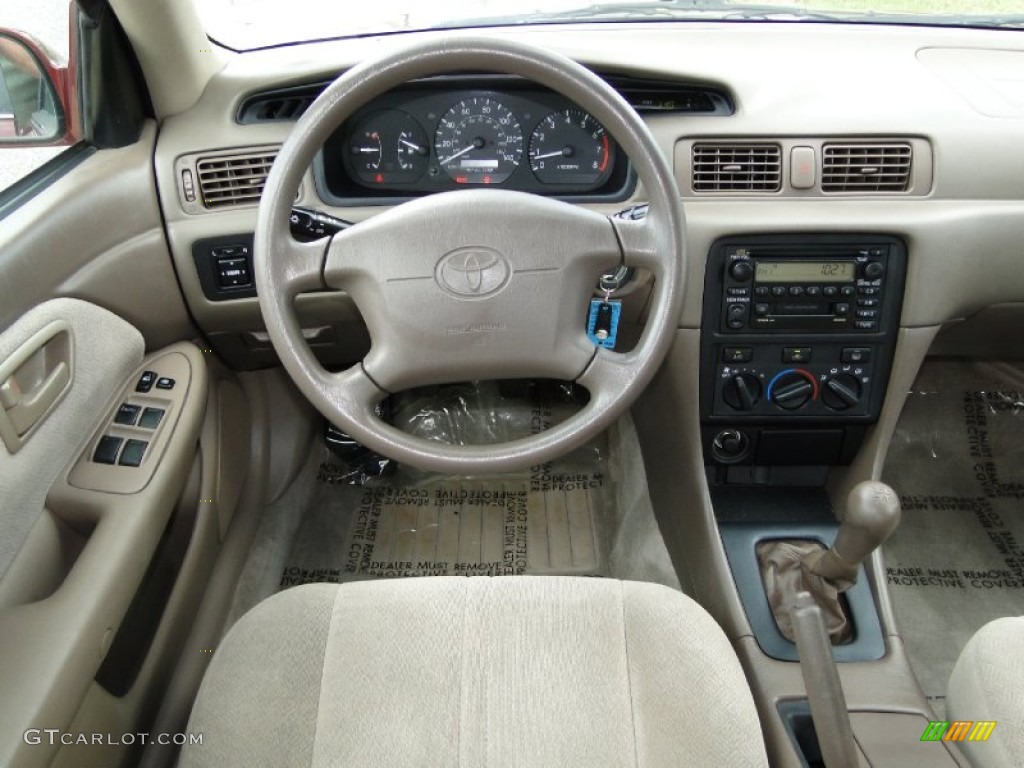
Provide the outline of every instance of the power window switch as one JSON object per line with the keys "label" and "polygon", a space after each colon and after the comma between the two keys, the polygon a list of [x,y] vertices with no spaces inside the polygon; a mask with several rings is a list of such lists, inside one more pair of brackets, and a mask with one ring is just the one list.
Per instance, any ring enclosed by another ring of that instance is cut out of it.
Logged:
{"label": "power window switch", "polygon": [[122,403],[115,416],[114,422],[121,425],[133,426],[142,410],[140,406],[127,403]]}
{"label": "power window switch", "polygon": [[146,450],[148,446],[148,442],[140,440],[130,439],[126,443],[120,457],[119,465],[123,466],[136,467],[140,466]]}
{"label": "power window switch", "polygon": [[165,412],[163,409],[155,408],[146,408],[143,412],[138,424],[139,428],[150,429],[156,429],[160,422]]}
{"label": "power window switch", "polygon": [[100,438],[92,458],[93,462],[98,463],[112,465],[116,463],[118,453],[123,442],[122,438],[105,435]]}
{"label": "power window switch", "polygon": [[174,379],[167,377],[160,377],[157,381],[155,385],[157,389],[169,390],[174,388],[176,382]]}
{"label": "power window switch", "polygon": [[146,393],[150,391],[155,383],[158,375],[152,371],[145,371],[140,377],[134,390],[141,393]]}

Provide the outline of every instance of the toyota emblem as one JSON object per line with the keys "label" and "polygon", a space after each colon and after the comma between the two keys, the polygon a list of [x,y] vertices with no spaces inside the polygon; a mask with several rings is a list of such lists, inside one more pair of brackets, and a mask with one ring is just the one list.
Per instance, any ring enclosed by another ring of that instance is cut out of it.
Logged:
{"label": "toyota emblem", "polygon": [[510,265],[503,255],[494,249],[483,246],[471,246],[457,249],[446,254],[438,261],[435,271],[435,280],[442,289],[458,298],[484,298],[500,291],[508,281],[511,274]]}

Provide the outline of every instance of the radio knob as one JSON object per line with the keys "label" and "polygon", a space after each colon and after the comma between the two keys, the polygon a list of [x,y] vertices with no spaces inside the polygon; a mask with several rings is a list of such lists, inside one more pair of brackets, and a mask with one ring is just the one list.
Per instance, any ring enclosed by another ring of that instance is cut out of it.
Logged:
{"label": "radio knob", "polygon": [[880,262],[869,262],[864,269],[864,273],[865,277],[872,280],[880,278],[885,273],[885,266]]}
{"label": "radio knob", "polygon": [[789,370],[778,374],[769,385],[769,398],[776,405],[785,410],[797,410],[815,397],[816,393],[816,384],[813,378],[809,373],[798,370]]}
{"label": "radio knob", "polygon": [[722,396],[725,403],[735,410],[740,411],[750,411],[760,399],[762,390],[760,381],[753,374],[742,373],[733,376],[726,383],[723,389]]}
{"label": "radio knob", "polygon": [[753,277],[753,268],[749,261],[742,260],[738,260],[733,262],[729,269],[729,273],[733,279],[739,282],[747,282]]}
{"label": "radio knob", "polygon": [[824,390],[822,394],[822,400],[826,406],[834,410],[846,410],[859,404],[863,395],[863,390],[860,380],[849,374],[840,374],[827,380],[824,385]]}

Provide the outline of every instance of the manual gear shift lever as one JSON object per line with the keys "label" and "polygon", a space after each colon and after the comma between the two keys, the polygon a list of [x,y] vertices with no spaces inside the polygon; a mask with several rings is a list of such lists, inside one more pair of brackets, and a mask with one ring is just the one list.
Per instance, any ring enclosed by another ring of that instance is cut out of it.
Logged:
{"label": "manual gear shift lever", "polygon": [[863,481],[855,486],[848,495],[840,527],[832,547],[826,550],[817,542],[809,540],[768,540],[759,544],[757,550],[767,597],[780,632],[788,639],[794,639],[790,612],[795,595],[801,591],[808,591],[822,610],[833,643],[847,642],[852,633],[852,627],[839,594],[848,590],[855,584],[860,565],[885,541],[898,525],[900,517],[900,505],[897,495],[889,486],[877,481]]}
{"label": "manual gear shift lever", "polygon": [[901,513],[899,498],[890,486],[878,481],[868,480],[857,484],[849,493],[842,521],[834,543],[829,550],[806,557],[803,564],[813,572],[832,582],[841,591],[845,591],[856,582],[859,567],[892,533],[898,525]]}

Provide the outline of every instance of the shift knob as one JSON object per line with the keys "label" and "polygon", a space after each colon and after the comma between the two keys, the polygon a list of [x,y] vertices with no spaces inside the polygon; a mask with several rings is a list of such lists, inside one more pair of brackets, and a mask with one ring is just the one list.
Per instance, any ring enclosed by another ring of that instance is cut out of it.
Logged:
{"label": "shift knob", "polygon": [[859,483],[849,492],[842,521],[833,548],[836,554],[845,562],[855,566],[860,564],[893,533],[900,520],[901,508],[898,496],[891,487],[881,482],[868,480]]}
{"label": "shift knob", "polygon": [[848,496],[842,521],[832,548],[809,562],[808,567],[814,572],[832,582],[843,592],[856,581],[859,565],[892,534],[899,522],[901,509],[898,497],[891,487],[878,481],[864,481],[853,487]]}

